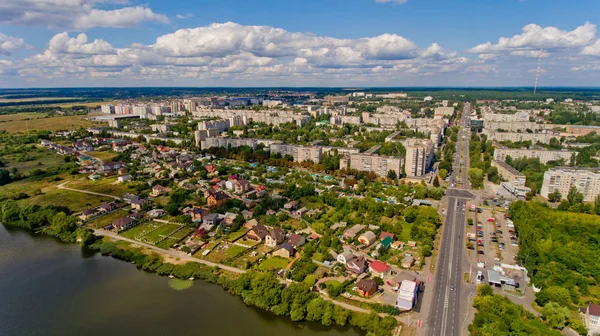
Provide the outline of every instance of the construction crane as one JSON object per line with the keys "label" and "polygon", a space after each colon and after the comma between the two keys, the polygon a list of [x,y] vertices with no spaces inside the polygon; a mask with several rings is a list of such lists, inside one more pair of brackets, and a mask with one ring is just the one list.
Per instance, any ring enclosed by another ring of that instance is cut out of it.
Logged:
{"label": "construction crane", "polygon": [[535,95],[537,91],[537,87],[539,79],[539,77],[541,69],[541,64],[543,53],[543,49],[540,49],[540,52],[538,60],[538,64],[537,68],[535,81],[533,94]]}

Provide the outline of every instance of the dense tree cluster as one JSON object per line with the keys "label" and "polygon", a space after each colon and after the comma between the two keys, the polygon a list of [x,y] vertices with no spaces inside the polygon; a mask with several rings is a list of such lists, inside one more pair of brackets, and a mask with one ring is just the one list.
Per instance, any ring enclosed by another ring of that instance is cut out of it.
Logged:
{"label": "dense tree cluster", "polygon": [[511,205],[510,214],[516,225],[516,229],[519,234],[520,244],[518,259],[528,270],[533,284],[537,287],[543,289],[536,296],[536,300],[540,306],[544,306],[549,302],[558,302],[561,306],[574,307],[586,304],[588,300],[600,301],[598,293],[598,283],[600,279],[600,261],[597,256],[600,252],[600,222],[596,215],[579,214],[554,210],[549,208],[544,203],[518,201]]}
{"label": "dense tree cluster", "polygon": [[492,288],[486,285],[479,288],[479,294],[474,300],[473,306],[477,309],[473,322],[468,328],[471,336],[502,336],[506,335],[523,336],[560,336],[561,333],[550,328],[528,311],[524,310],[523,306],[512,303],[508,298],[493,294]]}

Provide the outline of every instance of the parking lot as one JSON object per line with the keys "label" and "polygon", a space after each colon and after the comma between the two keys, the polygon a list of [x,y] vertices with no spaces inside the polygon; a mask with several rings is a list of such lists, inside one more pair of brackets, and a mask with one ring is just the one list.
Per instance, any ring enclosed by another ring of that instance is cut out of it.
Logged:
{"label": "parking lot", "polygon": [[478,264],[477,270],[487,277],[487,270],[497,270],[502,271],[503,275],[508,278],[514,279],[518,286],[526,286],[525,279],[525,275],[520,270],[512,270],[508,268],[500,269],[500,264],[516,265],[515,259],[518,252],[518,246],[516,246],[516,235],[514,227],[509,227],[503,212],[497,211],[493,211],[488,208],[483,208],[479,213],[475,208],[469,212],[469,216],[473,221],[474,225],[467,228],[468,232],[471,233],[471,241],[474,245],[476,260]]}

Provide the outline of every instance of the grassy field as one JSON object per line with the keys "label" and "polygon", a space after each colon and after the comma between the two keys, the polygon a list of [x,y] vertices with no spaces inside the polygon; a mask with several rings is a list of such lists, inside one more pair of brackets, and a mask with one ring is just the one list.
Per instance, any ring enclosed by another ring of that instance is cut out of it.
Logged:
{"label": "grassy field", "polygon": [[59,166],[64,163],[64,157],[55,153],[55,152],[45,148],[38,148],[24,155],[32,159],[30,160],[22,162],[17,162],[17,158],[23,154],[12,154],[3,156],[2,158],[7,164],[7,169],[16,168],[21,174],[25,174],[34,169],[46,169],[52,167]]}
{"label": "grassy field", "polygon": [[124,216],[128,215],[128,211],[120,209],[113,212],[98,218],[91,221],[86,224],[88,227],[97,228],[101,228],[110,224],[115,220]]}
{"label": "grassy field", "polygon": [[247,248],[240,246],[236,245],[232,245],[227,251],[227,254],[229,258],[234,258],[244,253],[247,249]]}
{"label": "grassy field", "polygon": [[148,241],[151,242],[155,242],[167,236],[169,236],[176,230],[181,227],[179,225],[171,224],[164,224],[157,229],[148,234],[143,237],[143,239]]}
{"label": "grassy field", "polygon": [[178,239],[175,239],[170,237],[166,239],[157,244],[156,243],[156,247],[162,248],[164,249],[168,249],[173,245],[178,242]]}
{"label": "grassy field", "polygon": [[22,201],[23,204],[34,204],[42,206],[47,205],[51,205],[64,206],[68,207],[71,211],[78,212],[88,208],[98,206],[105,202],[112,201],[112,198],[81,193],[67,190],[54,189],[45,193],[31,197]]}
{"label": "grassy field", "polygon": [[8,114],[0,114],[0,122],[15,121],[26,120],[37,119],[46,117],[47,113],[25,112],[24,113]]}
{"label": "grassy field", "polygon": [[47,100],[68,100],[79,99],[81,98],[73,97],[37,97],[27,98],[9,99],[1,98],[0,96],[0,103],[7,103],[28,102],[35,102]]}
{"label": "grassy field", "polygon": [[92,157],[98,158],[100,160],[104,162],[107,162],[118,156],[118,153],[105,151],[100,151],[102,152],[97,151],[93,151],[91,152],[87,152],[86,154]]}
{"label": "grassy field", "polygon": [[228,236],[227,240],[231,242],[232,242],[238,239],[243,236],[250,230],[246,229],[248,228],[242,227],[239,231],[232,233]]}
{"label": "grassy field", "polygon": [[[30,120],[23,120],[28,118],[26,117],[19,117],[20,114],[13,114],[17,119],[5,121],[0,121],[0,130],[5,130],[12,133],[21,132],[25,132],[28,128],[30,131],[35,130],[47,130],[51,131],[70,130],[76,129],[82,127],[89,127],[93,125],[93,122],[83,119],[87,116],[80,115],[72,116],[61,116],[38,118]],[[27,115],[31,115],[31,113],[26,113]]]}
{"label": "grassy field", "polygon": [[180,240],[184,238],[190,234],[195,230],[193,227],[187,227],[185,228],[184,228],[172,235],[171,238],[176,238],[174,239]]}
{"label": "grassy field", "polygon": [[161,225],[161,223],[154,222],[150,221],[152,222],[147,222],[136,226],[125,231],[120,233],[120,235],[126,237],[126,238],[135,239],[139,236],[140,237]]}
{"label": "grassy field", "polygon": [[117,179],[116,175],[111,177],[103,178],[99,180],[94,181],[86,178],[81,178],[65,185],[65,187],[84,190],[101,193],[122,197],[126,193],[130,191],[126,184],[119,183],[115,183]]}
{"label": "grassy field", "polygon": [[267,259],[260,263],[260,264],[259,268],[264,271],[272,270],[281,269],[285,268],[288,264],[289,260],[279,257],[272,257],[268,259]]}

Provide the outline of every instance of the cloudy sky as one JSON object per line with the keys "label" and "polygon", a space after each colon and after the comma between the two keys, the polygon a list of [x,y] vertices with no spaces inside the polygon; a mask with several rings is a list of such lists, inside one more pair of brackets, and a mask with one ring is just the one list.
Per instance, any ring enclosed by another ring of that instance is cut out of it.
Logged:
{"label": "cloudy sky", "polygon": [[600,10],[600,1],[592,0],[249,0],[0,0],[0,87],[145,86],[513,86],[532,86],[541,54],[540,86],[600,86],[600,34],[597,30]]}

